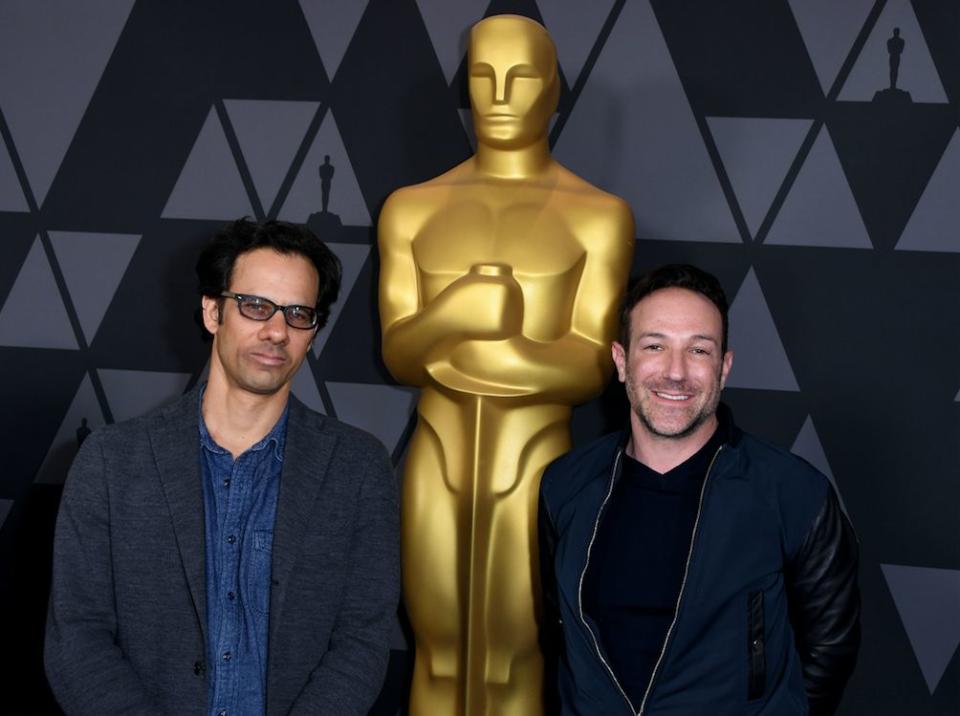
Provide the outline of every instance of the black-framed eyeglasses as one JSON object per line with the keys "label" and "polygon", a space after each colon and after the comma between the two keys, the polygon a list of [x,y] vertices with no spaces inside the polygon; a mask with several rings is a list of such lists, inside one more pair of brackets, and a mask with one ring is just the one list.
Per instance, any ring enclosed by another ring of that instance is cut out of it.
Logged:
{"label": "black-framed eyeglasses", "polygon": [[283,306],[263,297],[245,294],[238,294],[224,290],[220,295],[237,301],[239,311],[244,317],[257,321],[267,321],[278,311],[282,311],[286,324],[293,328],[305,330],[315,328],[318,322],[318,315],[316,309],[308,306],[296,305]]}

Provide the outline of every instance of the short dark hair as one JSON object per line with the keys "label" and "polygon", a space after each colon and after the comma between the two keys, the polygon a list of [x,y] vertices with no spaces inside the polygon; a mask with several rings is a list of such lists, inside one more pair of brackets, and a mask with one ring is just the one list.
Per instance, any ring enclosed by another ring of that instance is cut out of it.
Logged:
{"label": "short dark hair", "polygon": [[722,352],[726,354],[728,339],[728,313],[729,307],[725,293],[718,279],[713,275],[695,266],[688,264],[668,264],[641,275],[631,286],[622,305],[620,313],[619,340],[625,349],[629,349],[630,333],[630,315],[634,307],[645,297],[658,290],[669,288],[682,288],[701,294],[713,303],[720,312],[722,320]]}
{"label": "short dark hair", "polygon": [[317,330],[323,327],[328,319],[331,305],[336,301],[339,293],[342,272],[340,260],[314,233],[304,226],[283,221],[273,220],[260,223],[245,217],[227,224],[218,231],[203,249],[196,264],[199,295],[220,299],[222,292],[228,290],[236,260],[240,255],[261,248],[268,248],[283,254],[301,255],[311,261],[318,273],[319,285],[316,307],[318,318]]}

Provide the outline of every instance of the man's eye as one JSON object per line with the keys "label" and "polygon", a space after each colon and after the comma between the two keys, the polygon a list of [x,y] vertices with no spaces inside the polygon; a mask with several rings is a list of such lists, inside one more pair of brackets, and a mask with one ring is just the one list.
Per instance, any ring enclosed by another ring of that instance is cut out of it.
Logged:
{"label": "man's eye", "polygon": [[271,312],[271,307],[264,302],[258,301],[244,301],[244,308],[247,313],[254,315],[265,315]]}
{"label": "man's eye", "polygon": [[660,351],[663,347],[659,344],[650,344],[648,345],[643,347],[644,350],[651,351]]}
{"label": "man's eye", "polygon": [[690,350],[692,351],[692,352],[698,355],[709,355],[709,351],[703,348],[694,348]]}

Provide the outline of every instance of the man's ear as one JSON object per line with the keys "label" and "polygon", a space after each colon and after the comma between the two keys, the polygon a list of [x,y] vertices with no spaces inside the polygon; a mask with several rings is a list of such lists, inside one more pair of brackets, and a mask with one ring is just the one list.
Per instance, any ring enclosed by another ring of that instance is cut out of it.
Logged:
{"label": "man's ear", "polygon": [[727,350],[722,359],[720,382],[721,391],[725,385],[728,376],[733,364],[734,354],[732,350]]}
{"label": "man's ear", "polygon": [[623,345],[616,341],[611,343],[611,354],[617,370],[619,382],[625,382],[626,376],[626,351],[623,346]]}
{"label": "man's ear", "polygon": [[212,334],[216,334],[219,328],[222,308],[222,301],[213,297],[203,296],[201,300],[201,309],[204,326]]}

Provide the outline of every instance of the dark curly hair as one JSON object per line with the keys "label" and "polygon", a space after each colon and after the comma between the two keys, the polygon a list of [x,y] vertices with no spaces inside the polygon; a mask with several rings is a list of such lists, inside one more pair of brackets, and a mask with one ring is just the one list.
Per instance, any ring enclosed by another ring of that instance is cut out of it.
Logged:
{"label": "dark curly hair", "polygon": [[305,226],[282,221],[272,220],[261,223],[243,217],[226,225],[215,234],[202,251],[196,264],[199,295],[220,299],[222,291],[228,291],[236,259],[242,254],[261,248],[269,248],[283,254],[298,254],[311,261],[319,274],[319,289],[316,304],[318,316],[317,331],[325,325],[329,317],[330,307],[338,297],[342,275],[341,263],[335,254]]}
{"label": "dark curly hair", "polygon": [[681,288],[693,291],[702,295],[712,302],[720,312],[722,320],[722,352],[726,354],[728,339],[728,302],[724,291],[718,279],[713,275],[695,266],[688,264],[670,264],[662,266],[640,276],[631,286],[622,305],[619,318],[619,341],[625,348],[629,346],[630,336],[630,315],[632,310],[641,300],[655,291],[667,288]]}

